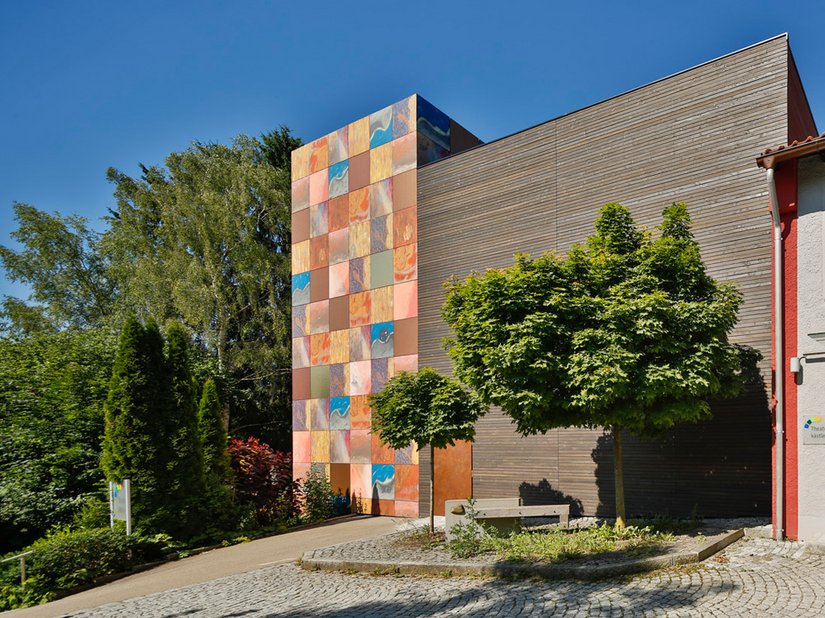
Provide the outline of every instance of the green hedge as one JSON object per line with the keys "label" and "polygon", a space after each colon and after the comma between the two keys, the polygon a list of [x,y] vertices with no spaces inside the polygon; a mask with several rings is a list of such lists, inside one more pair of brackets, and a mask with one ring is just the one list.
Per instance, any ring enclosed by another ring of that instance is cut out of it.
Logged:
{"label": "green hedge", "polygon": [[60,592],[93,582],[96,578],[129,570],[133,566],[161,559],[169,539],[164,535],[148,537],[135,534],[127,537],[123,531],[106,528],[75,530],[66,528],[54,530],[25,549],[35,553],[27,557],[27,580],[22,587],[19,581],[19,562],[4,563],[0,574],[0,611],[48,601]]}

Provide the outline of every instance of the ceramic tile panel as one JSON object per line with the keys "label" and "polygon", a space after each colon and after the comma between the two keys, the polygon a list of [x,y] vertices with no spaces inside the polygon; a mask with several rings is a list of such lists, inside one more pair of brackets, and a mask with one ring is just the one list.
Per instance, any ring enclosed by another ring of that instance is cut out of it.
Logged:
{"label": "ceramic tile panel", "polygon": [[334,463],[330,465],[330,484],[333,492],[345,496],[350,494],[350,467],[347,462],[346,464],[338,464]]}
{"label": "ceramic tile panel", "polygon": [[309,428],[313,431],[320,431],[329,430],[329,399],[312,399],[308,402],[309,418]]}
{"label": "ceramic tile panel", "polygon": [[[390,142],[374,148],[370,152],[370,182],[375,183],[391,176],[392,174],[392,160],[393,144]],[[312,199],[312,195],[310,195],[310,202]]]}
{"label": "ceramic tile panel", "polygon": [[292,151],[291,160],[292,180],[294,181],[305,177],[309,175],[310,145],[305,145]]}
{"label": "ceramic tile panel", "polygon": [[330,459],[330,431],[311,431],[312,440],[311,451],[312,463],[329,463]]}
{"label": "ceramic tile panel", "polygon": [[329,174],[328,187],[329,197],[332,198],[344,195],[349,192],[349,162],[345,160],[335,164],[329,167]]}
{"label": "ceramic tile panel", "polygon": [[417,153],[417,133],[410,134],[392,141],[392,174],[395,175],[412,170],[416,169]]}
{"label": "ceramic tile panel", "polygon": [[414,244],[409,244],[394,249],[393,260],[393,267],[394,283],[400,283],[417,279],[417,246]]}
{"label": "ceramic tile panel", "polygon": [[339,330],[328,333],[329,341],[329,350],[330,364],[339,364],[349,362],[349,339],[347,330]]}
{"label": "ceramic tile panel", "polygon": [[310,146],[309,168],[310,174],[317,173],[327,168],[329,164],[328,161],[328,141],[326,136],[313,142]]}
{"label": "ceramic tile panel", "polygon": [[331,265],[346,261],[349,259],[349,227],[331,232],[328,235],[329,262]]}
{"label": "ceramic tile panel", "polygon": [[377,496],[380,499],[393,500],[395,495],[395,476],[394,465],[390,464],[372,464],[372,489],[373,497]]}
{"label": "ceramic tile panel", "polygon": [[328,170],[325,168],[318,172],[314,173],[309,176],[309,206],[328,200],[329,194],[328,190],[329,186]]}
{"label": "ceramic tile panel", "polygon": [[350,268],[349,261],[345,261],[337,264],[331,264],[329,268],[329,296],[334,297],[343,296],[349,293],[349,278]]}
{"label": "ceramic tile panel", "polygon": [[369,200],[370,216],[373,218],[381,217],[390,214],[393,209],[393,178],[387,178],[374,184],[369,187]]}
{"label": "ceramic tile panel", "polygon": [[336,485],[354,492],[353,508],[365,512],[415,517],[418,513],[418,453],[413,446],[396,451],[380,444],[370,431],[369,395],[380,391],[394,374],[418,369],[417,166],[445,155],[451,144],[452,120],[415,94],[295,150],[292,154],[292,305],[294,474],[305,474],[313,465],[331,475]]}
{"label": "ceramic tile panel", "polygon": [[293,461],[297,463],[304,463],[308,464],[312,461],[311,454],[311,433],[308,431],[293,431]]}
{"label": "ceramic tile panel", "polygon": [[393,110],[391,105],[381,110],[370,115],[369,119],[370,129],[370,139],[369,144],[371,151],[379,147],[392,141],[392,130]]}
{"label": "ceramic tile panel", "polygon": [[365,117],[348,125],[348,133],[349,155],[351,157],[368,151],[370,147],[370,121],[369,117]]}
{"label": "ceramic tile panel", "polygon": [[345,160],[348,158],[348,127],[344,127],[327,136],[328,142],[328,162],[330,166]]}
{"label": "ceramic tile panel", "polygon": [[305,431],[309,429],[309,423],[307,401],[305,400],[297,400],[292,402],[292,427],[293,431]]}
{"label": "ceramic tile panel", "polygon": [[[343,397],[349,395],[349,363],[347,361],[336,364],[330,364],[330,397]],[[337,331],[346,336],[347,331]]]}
{"label": "ceramic tile panel", "polygon": [[304,209],[292,215],[291,239],[292,243],[297,243],[309,239],[310,235],[310,212],[308,209]]}
{"label": "ceramic tile panel", "polygon": [[310,197],[310,180],[308,176],[292,183],[292,213],[298,212],[309,207]]}
{"label": "ceramic tile panel", "polygon": [[416,96],[411,96],[392,105],[392,134],[393,138],[398,138],[406,135],[415,130],[416,118]]}
{"label": "ceramic tile panel", "polygon": [[321,202],[310,207],[309,212],[309,237],[311,238],[323,235],[328,233],[328,202]]}

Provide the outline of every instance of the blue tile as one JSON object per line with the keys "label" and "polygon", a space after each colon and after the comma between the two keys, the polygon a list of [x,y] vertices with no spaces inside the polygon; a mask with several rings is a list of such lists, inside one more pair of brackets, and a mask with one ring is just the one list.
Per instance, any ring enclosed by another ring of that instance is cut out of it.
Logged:
{"label": "blue tile", "polygon": [[390,464],[372,464],[372,497],[382,499],[394,499],[395,493],[395,486],[394,465]]}
{"label": "blue tile", "polygon": [[348,171],[349,161],[345,160],[329,167],[329,181],[328,194],[329,198],[337,197],[346,194],[349,190]]}
{"label": "blue tile", "polygon": [[330,430],[345,430],[350,429],[350,398],[345,396],[343,397],[334,397],[330,399],[330,407],[329,411],[330,415],[329,426]]}
{"label": "blue tile", "polygon": [[393,139],[392,130],[392,106],[390,106],[370,115],[370,148],[374,148],[389,142]]}
{"label": "blue tile", "polygon": [[419,96],[417,102],[417,128],[419,132],[429,138],[446,151],[450,151],[450,121],[449,117],[423,98]]}
{"label": "blue tile", "polygon": [[306,304],[310,302],[310,272],[295,274],[292,278],[292,305],[294,306]]}

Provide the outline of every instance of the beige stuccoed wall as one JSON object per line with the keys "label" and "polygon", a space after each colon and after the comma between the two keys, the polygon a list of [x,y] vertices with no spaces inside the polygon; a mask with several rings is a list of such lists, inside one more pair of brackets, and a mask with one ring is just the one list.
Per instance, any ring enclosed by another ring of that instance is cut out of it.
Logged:
{"label": "beige stuccoed wall", "polygon": [[[799,161],[798,228],[798,355],[825,351],[825,345],[809,337],[809,333],[825,332],[825,163],[816,155]],[[825,415],[825,357],[803,361],[803,371],[798,390],[799,540],[825,543],[825,445],[804,445],[804,422],[812,416]]]}

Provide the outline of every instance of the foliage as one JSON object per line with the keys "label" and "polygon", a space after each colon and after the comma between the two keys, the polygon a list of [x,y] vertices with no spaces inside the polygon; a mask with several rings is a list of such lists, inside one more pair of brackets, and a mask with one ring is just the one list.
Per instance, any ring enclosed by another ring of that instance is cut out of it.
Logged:
{"label": "foliage", "polygon": [[216,360],[217,372],[226,384],[232,432],[248,435],[251,430],[287,447],[289,434],[290,300],[290,173],[286,161],[295,141],[285,130],[264,137],[265,143],[240,135],[231,146],[195,143],[186,151],[169,154],[165,167],[142,167],[142,176],[136,179],[111,168],[108,178],[114,183],[117,206],[109,219],[110,227],[100,244],[110,263],[110,274],[118,283],[117,311],[138,311],[140,315],[179,320]]}
{"label": "foliage", "polygon": [[273,451],[271,447],[254,437],[243,440],[234,437],[229,443],[229,454],[234,475],[233,484],[236,501],[253,505],[258,523],[263,525],[294,516],[296,505],[295,485],[292,480],[292,467],[291,454]]}
{"label": "foliage", "polygon": [[57,591],[68,590],[90,582],[102,576],[125,571],[134,566],[162,558],[168,539],[162,535],[149,537],[138,534],[127,536],[122,532],[105,528],[82,530],[62,528],[53,531],[28,547],[35,552],[27,560],[27,574],[29,578],[21,589],[19,582],[19,571],[16,561],[2,571],[0,583],[5,584],[0,592],[0,610],[13,608],[20,605],[48,601]]}
{"label": "foliage", "polygon": [[168,383],[171,391],[170,407],[166,412],[168,420],[168,435],[173,455],[168,469],[169,491],[167,498],[167,507],[176,512],[178,525],[169,531],[185,537],[191,535],[194,525],[199,518],[199,503],[203,498],[205,490],[203,455],[200,439],[197,400],[197,388],[191,372],[191,366],[189,338],[179,323],[173,321],[168,324],[166,331],[166,365],[168,372]]}
{"label": "foliage", "polygon": [[486,409],[478,399],[463,389],[458,382],[438,374],[434,369],[424,367],[416,373],[402,372],[388,380],[381,392],[370,396],[370,405],[373,409],[372,428],[384,443],[396,449],[404,448],[414,443],[420,447],[428,444],[436,448],[442,448],[454,444],[456,440],[472,440],[474,436],[474,423]]}
{"label": "foliage", "polygon": [[299,490],[303,508],[303,519],[309,523],[313,523],[323,521],[333,516],[334,510],[335,495],[329,481],[323,472],[312,468],[301,482]]}
{"label": "foliage", "polygon": [[0,498],[0,552],[18,548],[44,534],[51,526],[70,523],[74,513],[91,496],[100,491],[103,479],[98,463],[103,422],[103,407],[114,354],[115,337],[105,329],[69,330],[59,332],[38,332],[24,338],[0,338]]}
{"label": "foliage", "polygon": [[223,412],[214,380],[208,379],[203,386],[198,415],[198,429],[203,462],[205,490],[202,499],[211,516],[212,522],[221,525],[228,525],[233,515],[232,493],[230,486],[232,479],[232,470],[228,450],[228,441],[224,425]]}
{"label": "foliage", "polygon": [[485,403],[499,405],[514,421],[520,433],[533,434],[564,426],[622,426],[638,434],[653,434],[683,422],[696,422],[710,415],[707,398],[735,395],[742,388],[742,358],[754,356],[727,342],[742,299],[734,287],[718,284],[706,273],[684,203],[665,208],[660,237],[654,240],[635,226],[628,210],[615,203],[603,207],[596,222],[596,232],[585,245],[572,248],[566,259],[552,253],[533,259],[520,254],[514,266],[449,282],[443,315],[455,334],[447,345],[458,377],[472,387]]}
{"label": "foliage", "polygon": [[742,297],[732,286],[719,284],[706,273],[698,245],[690,230],[690,219],[685,204],[676,203],[664,210],[659,239],[637,228],[628,210],[619,204],[606,204],[595,222],[596,233],[583,245],[574,246],[565,259],[553,253],[534,259],[519,254],[514,266],[448,283],[443,315],[455,334],[447,345],[457,376],[474,389],[485,403],[498,405],[513,419],[519,432],[526,435],[566,426],[611,427],[614,443],[617,524],[625,525],[621,431],[623,427],[641,436],[660,433],[682,422],[697,422],[711,415],[708,399],[738,395],[747,382],[759,353],[729,343],[728,334],[735,324]]}
{"label": "foliage", "polygon": [[132,488],[132,512],[137,524],[150,530],[169,530],[177,527],[180,515],[170,504],[170,491],[172,487],[169,471],[174,455],[170,438],[172,425],[169,416],[172,407],[166,360],[163,353],[163,339],[155,322],[149,322],[145,327],[134,317],[128,317],[120,339],[105,407],[105,431],[103,445],[102,466],[107,479],[113,481],[130,478]]}
{"label": "foliage", "polygon": [[18,226],[10,236],[24,247],[19,252],[7,247],[0,247],[0,259],[8,279],[28,285],[32,289],[31,298],[35,304],[31,305],[17,299],[6,297],[2,313],[8,330],[19,335],[71,327],[82,328],[96,327],[105,323],[114,299],[115,285],[109,276],[106,257],[99,251],[100,235],[89,227],[85,218],[75,215],[65,217],[57,213],[48,214],[28,204],[14,203],[14,211]]}
{"label": "foliage", "polygon": [[571,531],[555,528],[537,531],[517,531],[505,536],[499,536],[489,531],[482,535],[475,535],[470,532],[454,535],[447,547],[454,557],[466,558],[484,553],[494,553],[504,560],[532,562],[557,562],[590,555],[607,553],[619,550],[632,554],[657,548],[673,540],[673,535],[668,532],[660,532],[648,526],[643,527],[629,526],[622,528],[603,523],[592,527]]}

